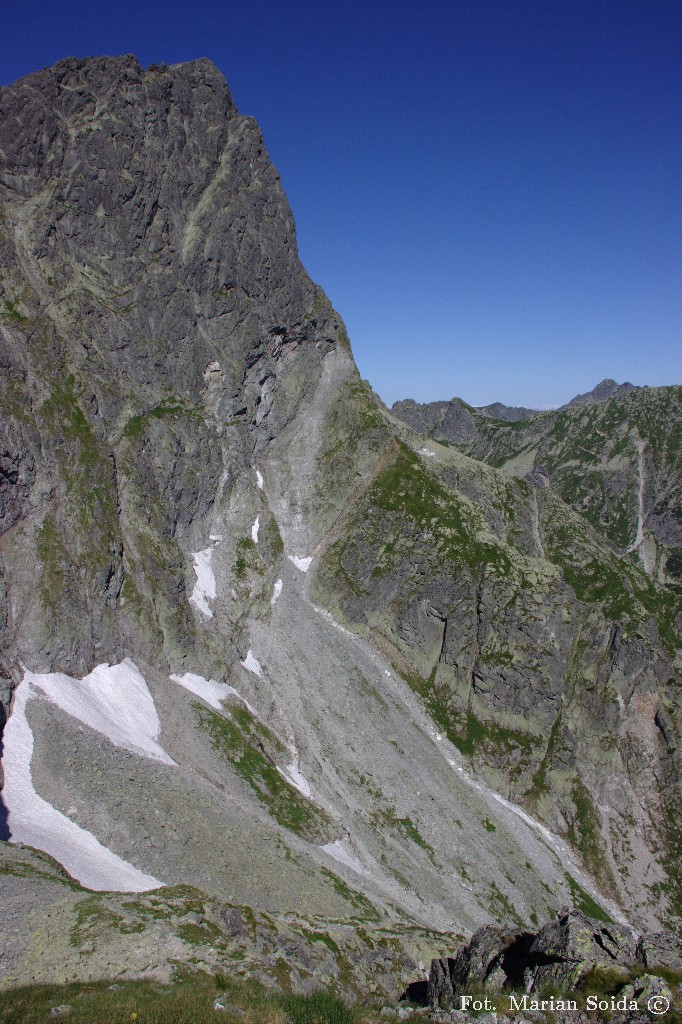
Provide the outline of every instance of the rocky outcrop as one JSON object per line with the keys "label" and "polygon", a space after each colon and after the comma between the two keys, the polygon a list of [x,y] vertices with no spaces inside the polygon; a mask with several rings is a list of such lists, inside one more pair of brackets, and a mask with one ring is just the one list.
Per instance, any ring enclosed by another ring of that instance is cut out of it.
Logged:
{"label": "rocky outcrop", "polygon": [[[677,972],[682,946],[682,941],[670,932],[636,938],[627,930],[588,917],[579,911],[564,908],[556,919],[534,933],[520,930],[512,931],[487,926],[481,929],[454,956],[432,960],[427,995],[430,1006],[451,1007],[460,993],[497,992],[513,989],[528,993],[536,993],[552,989],[571,994],[588,973],[596,969],[608,969],[627,977],[632,969],[666,968]],[[634,982],[635,990],[643,990],[645,985]]]}
{"label": "rocky outcrop", "polygon": [[185,886],[135,896],[84,891],[50,859],[29,850],[1,844],[0,849],[0,880],[3,884],[3,928],[0,937],[0,991],[41,980],[47,985],[138,977],[169,982],[181,963],[200,964],[205,972],[227,976],[232,981],[252,979],[265,986],[306,994],[320,987],[340,989],[348,999],[396,1000],[427,950],[446,946],[449,938],[424,928],[396,926],[379,933],[320,918],[313,921],[265,913],[248,906],[235,906]]}
{"label": "rocky outcrop", "polygon": [[637,951],[637,958],[649,970],[662,968],[677,973],[682,973],[682,944],[678,937],[668,932],[662,932],[654,934],[648,934],[640,938]]}

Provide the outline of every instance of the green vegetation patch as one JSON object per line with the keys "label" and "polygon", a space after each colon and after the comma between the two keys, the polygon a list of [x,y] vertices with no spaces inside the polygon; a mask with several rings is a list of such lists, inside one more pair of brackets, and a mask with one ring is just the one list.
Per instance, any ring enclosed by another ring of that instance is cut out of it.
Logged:
{"label": "green vegetation patch", "polygon": [[137,906],[130,906],[129,912],[121,913],[114,910],[110,907],[105,896],[95,894],[80,901],[75,907],[75,922],[71,929],[70,944],[76,948],[80,947],[91,931],[101,928],[114,928],[123,934],[131,934],[143,932],[145,928],[144,920],[137,912]]}
{"label": "green vegetation patch", "polygon": [[[252,1024],[283,1024],[289,1012],[283,1002],[289,997],[277,992],[266,992],[262,985],[252,980],[233,979],[225,975],[212,976],[202,971],[191,972],[179,971],[173,984],[161,985],[156,981],[125,981],[109,979],[95,982],[24,986],[0,993],[0,1016],[4,1024],[41,1024],[53,1018],[69,1020],[75,1024],[174,1024],[214,1024],[218,1018],[229,1022],[246,1021]],[[302,1021],[314,1020],[320,1024],[347,1024],[343,1018],[323,1015],[338,1013],[329,1006],[315,1005],[316,1018],[304,1018],[305,1007],[298,1009]],[[214,1006],[217,997],[224,1000],[229,1009],[217,1012]],[[54,1007],[70,1007],[60,1014],[50,1015]]]}
{"label": "green vegetation patch", "polygon": [[290,1024],[355,1024],[355,1016],[347,1004],[333,994],[323,991],[317,991],[308,996],[296,995],[284,997],[282,1001],[288,1017]]}
{"label": "green vegetation patch", "polygon": [[283,752],[283,747],[264,725],[256,720],[246,709],[235,708],[230,719],[195,702],[194,708],[201,726],[209,736],[213,745],[232,765],[253,790],[258,799],[279,824],[310,842],[318,844],[328,841],[331,819],[326,812],[301,795],[279,772],[271,752]]}
{"label": "green vegetation patch", "polygon": [[331,883],[336,893],[348,902],[358,908],[362,913],[363,917],[376,921],[380,920],[380,915],[369,899],[361,893],[347,885],[342,879],[326,868],[322,868],[321,872]]}
{"label": "green vegetation patch", "polygon": [[69,553],[53,515],[48,512],[36,535],[37,552],[41,570],[39,587],[43,606],[50,611],[56,611],[67,606],[72,584],[73,569]]}
{"label": "green vegetation patch", "polygon": [[565,579],[581,602],[598,605],[607,620],[621,623],[629,630],[635,632],[652,617],[656,623],[661,640],[673,657],[679,646],[679,634],[675,623],[682,606],[680,597],[649,578],[628,558],[604,549],[598,551],[586,528],[569,515],[562,504],[556,500],[548,508],[544,531],[545,541],[550,559],[562,569]]}
{"label": "green vegetation patch", "polygon": [[[102,592],[115,573],[121,550],[115,471],[110,451],[95,435],[79,403],[75,377],[71,375],[63,379],[56,378],[52,381],[50,394],[37,413],[41,431],[50,441],[65,492],[65,500],[59,516],[47,516],[38,535],[38,554],[42,568],[41,592],[44,601],[62,621],[65,635],[72,635],[66,624],[68,617],[68,591],[71,586],[71,598],[85,591],[93,602],[101,601]],[[68,586],[62,586],[63,579],[68,579]]]}
{"label": "green vegetation patch", "polygon": [[[434,557],[443,557],[458,564],[467,563],[472,569],[482,566],[493,567],[503,574],[512,573],[512,563],[507,551],[491,535],[490,540],[479,538],[485,524],[480,512],[454,492],[448,489],[426,471],[418,457],[406,445],[400,444],[397,456],[379,475],[367,493],[364,504],[370,507],[374,515],[378,512],[379,532],[384,532],[385,516],[392,520],[392,534],[406,535],[425,534]],[[372,530],[368,510],[364,508],[363,517],[368,533]]]}
{"label": "green vegetation patch", "polygon": [[567,837],[580,855],[586,869],[593,877],[598,878],[606,890],[613,894],[617,893],[617,887],[607,858],[606,849],[601,829],[601,819],[587,788],[579,778],[574,778],[571,794],[575,810],[575,816],[567,832]]}
{"label": "green vegetation patch", "polygon": [[660,822],[662,846],[660,859],[667,875],[667,879],[653,884],[651,888],[654,895],[660,895],[662,903],[667,905],[665,917],[669,926],[674,930],[679,930],[682,925],[682,824],[675,794],[673,790],[664,792],[663,812]]}
{"label": "green vegetation patch", "polygon": [[496,919],[506,923],[513,922],[519,926],[523,927],[525,923],[516,910],[508,898],[493,881],[490,886],[491,893],[490,900],[490,912]]}
{"label": "green vegetation patch", "polygon": [[570,874],[566,874],[566,881],[571,892],[571,900],[574,907],[584,913],[588,916],[606,923],[615,924],[612,918],[605,909],[592,898],[579,884]]}
{"label": "green vegetation patch", "polygon": [[490,721],[482,722],[470,708],[467,713],[465,727],[454,730],[449,738],[465,756],[473,757],[477,754],[492,754],[499,757],[517,750],[521,752],[521,763],[530,764],[537,756],[538,738],[528,733],[505,727]]}
{"label": "green vegetation patch", "polygon": [[259,554],[258,547],[251,537],[246,536],[239,539],[236,546],[236,560],[233,566],[233,570],[239,579],[244,579],[249,571],[263,576],[265,570]]}
{"label": "green vegetation patch", "polygon": [[176,929],[176,933],[179,938],[188,944],[193,945],[216,945],[222,938],[222,934],[218,928],[209,921],[203,920],[200,924],[189,922],[190,923],[183,922]]}
{"label": "green vegetation patch", "polygon": [[381,827],[387,827],[402,834],[411,841],[432,855],[434,851],[430,845],[422,836],[417,827],[409,817],[399,818],[393,809],[383,809],[373,815],[373,819],[376,824]]}
{"label": "green vegetation patch", "polygon": [[21,314],[16,308],[13,302],[9,300],[4,300],[3,308],[0,311],[0,317],[5,323],[12,324],[18,327],[24,327],[29,323],[29,319]]}
{"label": "green vegetation patch", "polygon": [[181,416],[197,418],[201,418],[201,413],[193,407],[187,405],[182,398],[172,396],[163,400],[156,406],[144,413],[134,415],[127,422],[123,431],[124,436],[128,438],[139,438],[145,433],[149,418],[160,419],[171,416]]}

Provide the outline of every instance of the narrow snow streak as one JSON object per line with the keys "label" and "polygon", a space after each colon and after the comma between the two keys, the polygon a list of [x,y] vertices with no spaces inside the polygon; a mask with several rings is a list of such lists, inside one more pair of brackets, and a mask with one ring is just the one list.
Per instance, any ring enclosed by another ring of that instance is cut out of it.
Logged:
{"label": "narrow snow streak", "polygon": [[258,488],[262,490],[264,489],[264,479],[262,473],[257,467],[255,470]]}
{"label": "narrow snow streak", "polygon": [[89,832],[80,827],[38,795],[33,785],[30,768],[34,747],[34,738],[26,717],[26,703],[37,696],[33,689],[29,672],[24,678],[15,691],[11,715],[4,730],[3,741],[4,748],[3,763],[5,779],[3,800],[8,811],[8,824],[13,842],[21,842],[44,851],[57,860],[85,887],[99,891],[141,892],[162,887],[164,883],[142,872],[106,848]]}
{"label": "narrow snow streak", "polygon": [[308,570],[313,559],[312,556],[305,557],[293,555],[289,555],[288,558],[302,572],[306,573]]}
{"label": "narrow snow streak", "polygon": [[[456,771],[467,785],[494,800],[520,819],[542,837],[546,845],[558,855],[562,864],[569,864],[573,870],[581,874],[568,847],[545,826],[529,815],[521,808],[507,800],[490,788],[474,780],[461,765],[446,753],[448,746],[443,745],[443,737],[427,723],[426,731],[430,738],[438,747],[452,769]],[[359,647],[370,651],[373,661],[377,655],[357,636],[337,622],[328,611],[314,604],[306,594],[306,600],[309,606],[338,630],[352,639]],[[630,927],[627,920],[610,901],[605,901],[603,896],[592,890],[603,905],[607,906],[612,917],[622,925]],[[419,709],[411,695],[408,699],[404,691],[401,696],[416,722],[418,721],[417,711],[431,723],[423,709]],[[340,848],[340,841],[320,848],[332,856],[336,856],[332,849]]]}
{"label": "narrow snow streak", "polygon": [[540,521],[538,500],[537,495],[537,491],[533,488],[532,494],[533,498],[531,507],[532,519],[532,526],[534,537],[542,559],[546,561],[546,555],[540,531]]}
{"label": "narrow snow streak", "polygon": [[262,666],[256,658],[250,648],[245,659],[240,664],[246,669],[257,676],[262,678]]}
{"label": "narrow snow streak", "polygon": [[636,537],[632,544],[626,549],[627,553],[631,553],[638,549],[642,543],[644,538],[643,532],[644,516],[644,490],[645,486],[644,465],[644,459],[645,443],[640,437],[635,437],[635,443],[638,450],[638,466],[639,482],[638,505],[638,521]]}
{"label": "narrow snow streak", "polygon": [[341,840],[337,840],[334,842],[318,847],[334,859],[350,868],[358,874],[366,874],[365,870],[355,856],[346,850]]}
{"label": "narrow snow streak", "polygon": [[193,553],[194,567],[197,578],[192,594],[189,600],[198,610],[208,618],[213,618],[213,612],[208,603],[209,600],[214,600],[216,596],[216,583],[211,564],[213,548],[209,547],[201,551]]}
{"label": "narrow snow streak", "polygon": [[277,766],[277,771],[293,786],[305,797],[312,800],[312,794],[309,784],[295,763],[292,762],[283,768]]}
{"label": "narrow snow streak", "polygon": [[[545,826],[525,812],[522,808],[503,797],[497,792],[473,779],[465,770],[462,765],[457,763],[454,759],[447,757],[447,762],[466,782],[470,787],[490,797],[520,819],[533,830],[541,835],[547,845],[559,855],[562,864],[568,863],[575,869],[573,856],[565,843]],[[617,922],[625,926],[629,926],[629,922],[609,900],[608,905],[609,912]]]}
{"label": "narrow snow streak", "polygon": [[24,678],[30,685],[39,689],[53,703],[82,723],[106,736],[113,744],[139,755],[171,765],[176,764],[159,743],[160,724],[152,696],[144,678],[130,658],[115,666],[100,665],[80,681],[61,673],[39,674],[25,670]]}
{"label": "narrow snow streak", "polygon": [[270,604],[274,606],[279,598],[282,592],[283,587],[283,583],[282,579],[278,579],[275,583],[273,589],[273,593]]}
{"label": "narrow snow streak", "polygon": [[255,521],[252,527],[251,532],[252,539],[254,543],[258,543],[259,527],[259,516],[257,516]]}
{"label": "narrow snow streak", "polygon": [[185,673],[181,676],[172,673],[169,678],[189,691],[200,697],[217,710],[222,710],[222,702],[226,700],[231,696],[235,697],[245,705],[251,713],[255,715],[255,711],[246,699],[242,697],[236,689],[228,684],[206,679],[196,673]]}

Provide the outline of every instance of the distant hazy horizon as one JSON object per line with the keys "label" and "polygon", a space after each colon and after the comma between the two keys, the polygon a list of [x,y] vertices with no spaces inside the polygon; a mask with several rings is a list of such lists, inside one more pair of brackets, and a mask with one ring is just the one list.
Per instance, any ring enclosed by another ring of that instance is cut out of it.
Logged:
{"label": "distant hazy horizon", "polygon": [[605,0],[567,4],[549,0],[432,0],[421,5],[385,0],[325,9],[309,0],[284,5],[268,0],[257,6],[205,0],[189,5],[173,0],[87,6],[26,1],[7,9],[0,45],[0,79],[6,83],[70,55],[135,52],[144,65],[209,57],[224,72],[240,110],[257,118],[293,209],[302,261],[346,322],[359,369],[388,405],[407,396],[421,402],[460,396],[472,405],[558,406],[607,378],[653,386],[682,382],[682,5],[676,0]]}

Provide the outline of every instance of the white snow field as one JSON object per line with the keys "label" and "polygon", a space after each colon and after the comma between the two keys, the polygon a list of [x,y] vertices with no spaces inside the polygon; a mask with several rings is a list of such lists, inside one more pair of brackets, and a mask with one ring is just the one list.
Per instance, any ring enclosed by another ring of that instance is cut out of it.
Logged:
{"label": "white snow field", "polygon": [[312,795],[309,783],[301,773],[299,769],[295,763],[291,762],[283,768],[277,766],[277,771],[306,798],[312,799]]}
{"label": "white snow field", "polygon": [[151,693],[144,678],[130,658],[117,665],[101,664],[81,680],[74,679],[62,673],[38,674],[25,670],[24,679],[37,688],[52,702],[84,724],[106,736],[115,745],[127,749],[133,753],[172,765],[176,764],[159,743],[160,723]]}
{"label": "white snow field", "polygon": [[222,710],[222,703],[232,695],[243,703],[254,716],[255,711],[246,699],[242,697],[236,689],[230,685],[212,680],[207,680],[198,674],[190,673],[185,673],[181,676],[172,673],[169,678],[191,692],[200,697],[217,710]]}
{"label": "white snow field", "polygon": [[216,593],[216,581],[211,565],[213,548],[209,547],[201,551],[193,553],[194,567],[197,578],[194,588],[189,600],[198,610],[208,618],[213,618],[213,612],[208,602],[215,599]]}
{"label": "white snow field", "polygon": [[256,658],[250,648],[245,659],[240,664],[246,669],[257,676],[262,678],[262,666]]}
{"label": "white snow field", "polygon": [[258,543],[259,527],[259,516],[257,516],[255,521],[253,525],[252,524],[251,534],[253,542],[257,544]]}
{"label": "white snow field", "polygon": [[345,849],[342,840],[337,840],[333,843],[329,843],[319,847],[323,851],[337,861],[350,868],[357,873],[362,874],[366,873],[363,867],[354,855]]}
{"label": "white snow field", "polygon": [[[164,883],[142,872],[106,848],[89,832],[80,827],[38,795],[34,788],[31,773],[34,738],[26,717],[26,705],[29,700],[38,696],[33,687],[33,680],[47,680],[50,676],[37,676],[27,672],[14,694],[12,712],[4,730],[3,741],[4,748],[3,761],[5,780],[3,800],[8,811],[8,824],[13,842],[21,842],[44,851],[55,858],[85,887],[100,891],[141,892],[161,887]],[[69,682],[76,683],[67,676],[61,676]]]}
{"label": "white snow field", "polygon": [[305,557],[293,555],[289,555],[288,558],[302,572],[306,573],[308,570],[313,559],[312,556]]}
{"label": "white snow field", "polygon": [[273,594],[270,602],[273,607],[275,605],[282,592],[283,587],[283,583],[282,579],[278,579],[275,583],[273,589]]}

